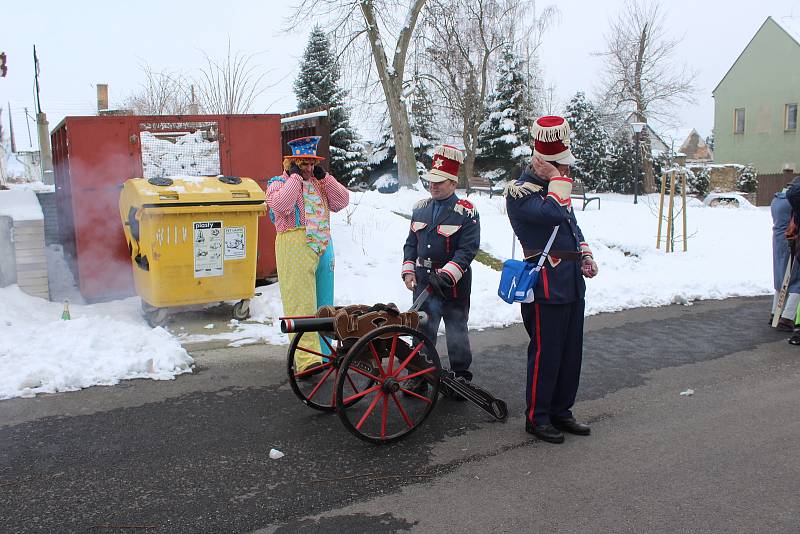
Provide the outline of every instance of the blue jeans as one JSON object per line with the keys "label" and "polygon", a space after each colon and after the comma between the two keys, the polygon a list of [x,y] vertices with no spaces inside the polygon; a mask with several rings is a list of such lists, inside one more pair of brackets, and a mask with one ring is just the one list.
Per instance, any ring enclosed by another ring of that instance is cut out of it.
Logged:
{"label": "blue jeans", "polygon": [[[420,330],[435,344],[440,323],[444,319],[448,357],[452,371],[458,376],[462,376],[471,381],[473,375],[469,370],[472,361],[472,357],[467,327],[469,312],[469,301],[461,299],[457,301],[442,299],[434,294],[430,294],[420,310],[428,314],[427,323],[420,326]],[[419,292],[414,292],[416,297]]]}

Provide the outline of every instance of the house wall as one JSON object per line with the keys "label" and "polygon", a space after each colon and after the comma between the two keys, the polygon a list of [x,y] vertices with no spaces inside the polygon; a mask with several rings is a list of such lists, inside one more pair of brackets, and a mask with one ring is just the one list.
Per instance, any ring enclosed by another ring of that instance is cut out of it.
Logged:
{"label": "house wall", "polygon": [[[784,108],[787,103],[800,103],[800,45],[769,17],[714,92],[715,104],[715,159],[717,163],[753,164],[759,173],[779,173],[788,165],[795,170],[800,169],[800,133],[796,131],[784,132]],[[734,134],[734,112],[735,108],[745,108],[745,130],[743,134]]]}

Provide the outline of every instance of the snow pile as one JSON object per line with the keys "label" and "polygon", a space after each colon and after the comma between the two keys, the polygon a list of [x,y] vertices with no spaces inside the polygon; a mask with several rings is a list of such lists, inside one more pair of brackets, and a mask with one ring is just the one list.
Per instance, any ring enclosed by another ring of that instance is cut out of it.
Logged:
{"label": "snow pile", "polygon": [[[688,252],[682,252],[681,217],[677,216],[675,254],[655,247],[658,217],[657,195],[641,195],[636,206],[629,195],[601,194],[601,210],[594,202],[590,211],[580,211],[581,201],[575,201],[579,223],[600,267],[599,277],[587,281],[587,315],[646,306],[661,306],[674,303],[689,304],[695,300],[760,295],[772,293],[771,242],[771,217],[768,208],[732,209],[712,208],[693,198],[688,205]],[[0,399],[69,390],[131,378],[167,379],[190,371],[192,360],[178,342],[225,340],[232,346],[254,343],[286,344],[288,337],[280,332],[278,318],[283,315],[279,284],[256,288],[260,294],[251,301],[251,318],[247,321],[230,321],[228,332],[172,335],[161,328],[151,329],[144,323],[137,298],[71,308],[72,321],[60,321],[62,305],[27,296],[14,286],[0,289]],[[420,187],[389,194],[352,192],[350,206],[332,216],[332,233],[336,256],[335,281],[335,305],[395,302],[402,310],[410,307],[413,298],[400,279],[402,251],[409,229],[408,217],[415,203],[429,195]],[[469,327],[475,330],[520,322],[519,306],[505,304],[496,295],[500,272],[476,261],[473,265],[473,287]],[[504,198],[470,195],[481,217],[481,249],[500,260],[522,255],[507,220]],[[746,260],[735,253],[746,249]]]}
{"label": "snow pile", "polygon": [[63,304],[49,302],[24,294],[15,285],[0,290],[0,398],[31,397],[37,394],[76,390],[94,385],[112,385],[123,379],[148,378],[159,380],[173,379],[178,374],[191,372],[192,358],[168,332],[161,328],[150,329],[138,315],[138,298],[104,304],[71,307],[72,321],[60,320]]}
{"label": "snow pile", "polygon": [[213,176],[220,174],[219,145],[218,141],[209,141],[204,139],[202,130],[177,137],[174,143],[166,139],[162,139],[147,131],[141,131],[142,162],[144,178],[162,177],[172,175]]}
{"label": "snow pile", "polygon": [[28,221],[43,220],[43,214],[37,196],[33,190],[25,188],[0,190],[0,216],[7,216],[16,221]]}

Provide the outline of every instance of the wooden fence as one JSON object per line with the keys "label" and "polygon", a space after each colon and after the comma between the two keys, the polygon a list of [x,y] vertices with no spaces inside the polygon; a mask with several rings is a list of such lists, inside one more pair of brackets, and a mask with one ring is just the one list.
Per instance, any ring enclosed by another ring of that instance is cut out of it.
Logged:
{"label": "wooden fence", "polygon": [[793,171],[773,174],[759,174],[757,179],[758,181],[756,199],[756,206],[769,206],[775,194],[779,191],[797,175]]}

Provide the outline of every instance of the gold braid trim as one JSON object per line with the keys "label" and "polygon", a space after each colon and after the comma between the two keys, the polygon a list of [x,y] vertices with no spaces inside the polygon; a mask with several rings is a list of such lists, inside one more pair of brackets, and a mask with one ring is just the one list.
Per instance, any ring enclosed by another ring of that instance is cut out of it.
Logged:
{"label": "gold braid trim", "polygon": [[431,200],[430,198],[419,200],[413,207],[414,210],[421,209],[427,206]]}
{"label": "gold braid trim", "polygon": [[530,182],[526,182],[521,185],[516,185],[514,182],[507,185],[503,193],[504,196],[510,196],[514,198],[520,198],[529,194],[541,191],[544,187]]}

